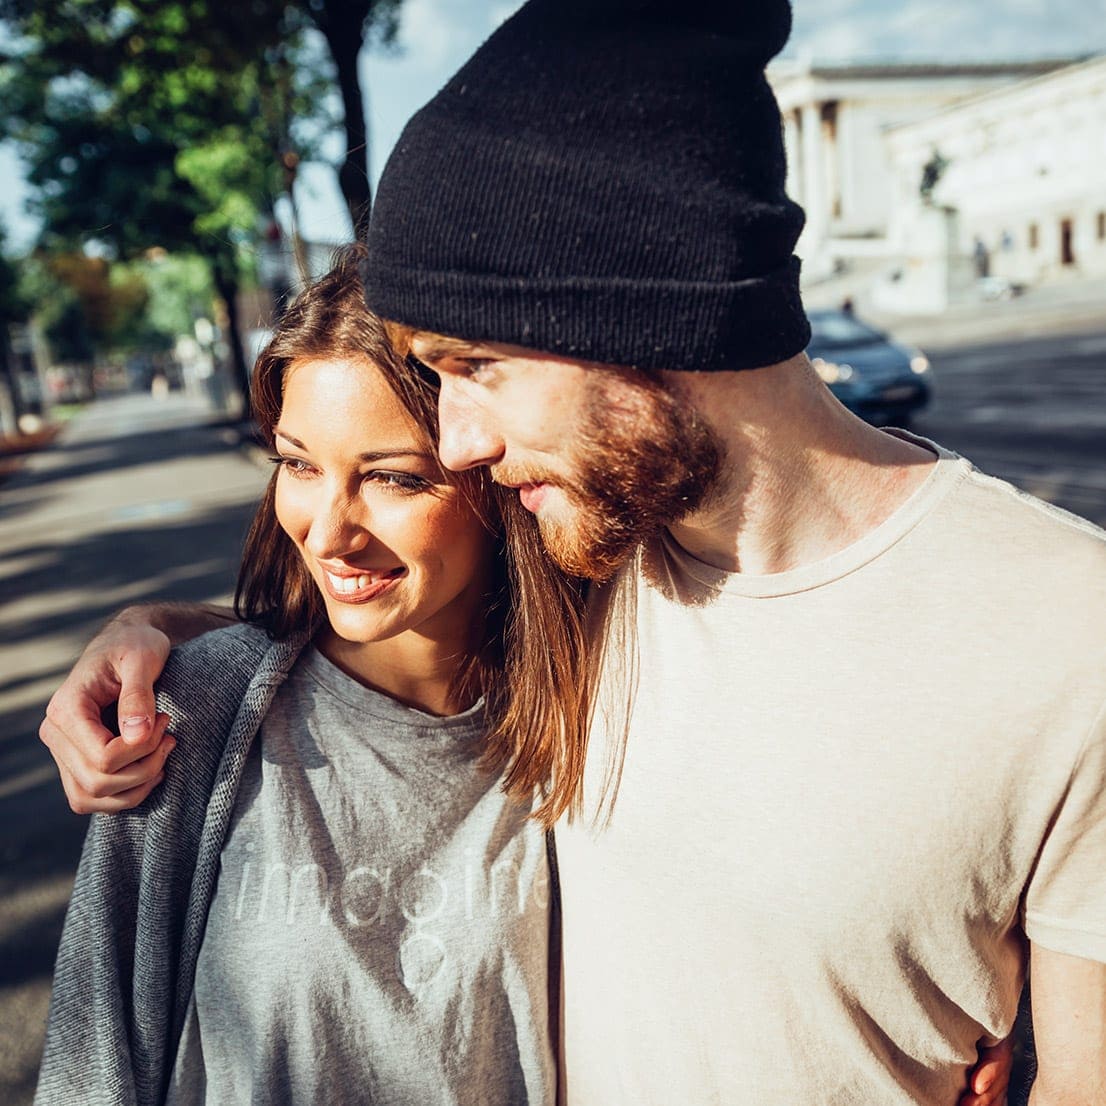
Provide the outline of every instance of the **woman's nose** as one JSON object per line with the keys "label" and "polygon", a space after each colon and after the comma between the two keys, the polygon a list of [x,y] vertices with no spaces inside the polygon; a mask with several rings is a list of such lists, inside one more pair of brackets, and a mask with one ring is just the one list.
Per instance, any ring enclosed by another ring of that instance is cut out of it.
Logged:
{"label": "woman's nose", "polygon": [[312,521],[305,546],[312,555],[321,559],[331,559],[341,557],[364,548],[369,539],[369,532],[366,526],[365,505],[360,499],[343,492],[334,492],[327,497]]}

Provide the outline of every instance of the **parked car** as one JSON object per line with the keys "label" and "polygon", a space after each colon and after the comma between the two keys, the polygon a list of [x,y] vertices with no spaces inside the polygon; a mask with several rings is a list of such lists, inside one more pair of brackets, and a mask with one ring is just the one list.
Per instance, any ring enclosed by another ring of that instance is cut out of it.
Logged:
{"label": "parked car", "polygon": [[859,319],[849,310],[832,310],[812,310],[808,314],[812,329],[812,338],[807,351],[818,374],[838,399],[853,412],[873,424],[905,426],[914,414],[926,406],[931,396],[930,364],[921,351],[895,343],[889,336]]}

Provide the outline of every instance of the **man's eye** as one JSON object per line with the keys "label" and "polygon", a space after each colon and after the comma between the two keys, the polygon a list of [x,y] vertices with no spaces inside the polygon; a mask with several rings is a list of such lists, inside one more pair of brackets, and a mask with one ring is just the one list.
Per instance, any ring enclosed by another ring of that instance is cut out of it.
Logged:
{"label": "man's eye", "polygon": [[485,381],[493,374],[496,363],[493,359],[474,357],[453,357],[439,366],[440,375],[449,375],[475,381]]}

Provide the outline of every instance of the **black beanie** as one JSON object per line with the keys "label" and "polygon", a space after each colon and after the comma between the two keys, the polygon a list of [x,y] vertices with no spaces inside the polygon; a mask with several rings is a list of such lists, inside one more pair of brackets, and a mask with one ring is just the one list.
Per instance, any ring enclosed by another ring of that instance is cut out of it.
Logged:
{"label": "black beanie", "polygon": [[784,0],[531,0],[491,36],[434,99],[409,121],[385,167],[371,216],[364,274],[368,306],[386,318],[445,335],[521,346],[591,361],[653,369],[717,370],[754,368],[785,360],[804,349],[810,336],[798,289],[799,263],[792,252],[803,223],[803,211],[786,197],[781,118],[763,69],[788,38],[792,12]]}

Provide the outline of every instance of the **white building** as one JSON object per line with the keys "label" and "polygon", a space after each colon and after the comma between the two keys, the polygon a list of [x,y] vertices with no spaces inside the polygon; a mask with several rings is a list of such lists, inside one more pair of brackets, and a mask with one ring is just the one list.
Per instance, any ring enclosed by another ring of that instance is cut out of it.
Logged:
{"label": "white building", "polygon": [[807,224],[798,248],[808,278],[827,274],[840,259],[890,256],[893,247],[889,236],[900,189],[899,167],[892,167],[884,134],[889,128],[929,119],[959,101],[1054,71],[1066,63],[1059,60],[1028,62],[971,64],[820,64],[782,59],[771,66],[768,75],[781,109],[788,160],[788,193],[806,209]]}
{"label": "white building", "polygon": [[929,214],[922,209],[917,188],[924,167],[937,152],[947,164],[932,194],[937,206],[955,211],[956,249],[962,257],[971,256],[992,275],[1030,284],[1069,277],[1106,276],[1106,55],[961,102],[889,132],[885,141],[895,180],[890,237],[897,253],[906,254]]}

